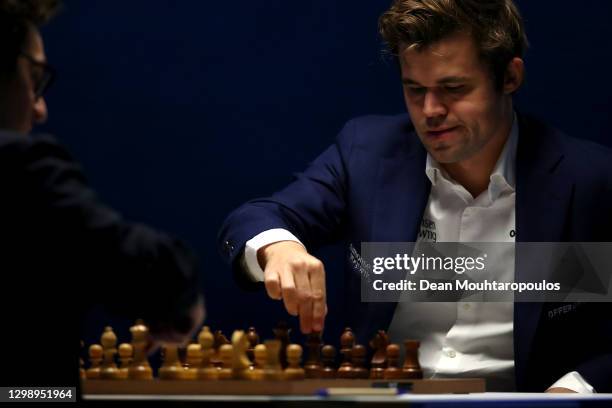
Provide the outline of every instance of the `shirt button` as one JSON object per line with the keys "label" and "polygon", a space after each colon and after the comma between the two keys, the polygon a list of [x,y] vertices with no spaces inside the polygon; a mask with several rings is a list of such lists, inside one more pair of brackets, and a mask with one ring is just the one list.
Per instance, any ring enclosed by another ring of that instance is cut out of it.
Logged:
{"label": "shirt button", "polygon": [[451,358],[455,358],[456,356],[456,352],[454,350],[450,350],[448,353],[448,356]]}

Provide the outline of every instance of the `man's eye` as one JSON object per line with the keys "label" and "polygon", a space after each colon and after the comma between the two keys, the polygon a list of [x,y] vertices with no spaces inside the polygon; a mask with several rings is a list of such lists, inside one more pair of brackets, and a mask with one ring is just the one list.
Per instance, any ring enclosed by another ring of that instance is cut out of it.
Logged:
{"label": "man's eye", "polygon": [[458,93],[463,91],[464,89],[465,91],[465,85],[455,85],[453,86],[445,86],[445,90],[452,93]]}

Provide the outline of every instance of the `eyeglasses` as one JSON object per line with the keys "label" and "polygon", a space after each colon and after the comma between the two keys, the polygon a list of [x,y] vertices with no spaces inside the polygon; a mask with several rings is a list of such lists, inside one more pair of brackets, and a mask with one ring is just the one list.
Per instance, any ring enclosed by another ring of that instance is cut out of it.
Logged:
{"label": "eyeglasses", "polygon": [[32,79],[34,83],[34,91],[36,99],[40,98],[46,91],[54,81],[56,75],[55,71],[51,66],[46,63],[36,60],[31,56],[21,51],[20,55],[28,60],[32,66]]}

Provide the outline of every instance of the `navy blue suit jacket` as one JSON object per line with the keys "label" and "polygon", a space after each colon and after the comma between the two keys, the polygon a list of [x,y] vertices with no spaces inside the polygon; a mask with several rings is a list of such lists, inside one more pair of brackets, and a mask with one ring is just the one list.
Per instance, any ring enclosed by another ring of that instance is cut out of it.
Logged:
{"label": "navy blue suit jacket", "polygon": [[[268,198],[253,200],[234,211],[222,226],[219,237],[220,250],[240,278],[239,257],[247,240],[267,229],[284,228],[296,235],[310,250],[334,242],[343,241],[359,249],[361,242],[415,242],[431,186],[425,174],[426,153],[406,114],[392,117],[368,116],[349,121],[333,144],[287,187]],[[516,239],[523,242],[610,241],[612,222],[612,151],[592,143],[570,138],[532,118],[519,115],[519,136],[516,171]],[[560,315],[548,312],[559,307],[559,303],[515,303],[514,319],[515,371],[518,391],[543,391],[564,374],[576,370],[599,392],[612,392],[612,306],[608,303],[574,305],[571,312]],[[378,330],[388,328],[395,308],[395,303],[360,303],[360,274],[347,262],[345,276],[350,315],[346,317],[362,342]]]}

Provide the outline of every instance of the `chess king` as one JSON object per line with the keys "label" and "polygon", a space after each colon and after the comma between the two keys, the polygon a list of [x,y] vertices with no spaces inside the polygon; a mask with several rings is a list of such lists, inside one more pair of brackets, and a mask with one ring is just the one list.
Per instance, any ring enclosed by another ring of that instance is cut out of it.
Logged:
{"label": "chess king", "polygon": [[[572,138],[515,108],[513,96],[523,82],[525,65],[522,57],[527,44],[522,18],[512,0],[395,0],[379,20],[380,33],[399,64],[407,115],[359,117],[348,122],[333,144],[287,187],[267,198],[250,201],[230,214],[219,232],[219,250],[242,284],[262,282],[269,297],[281,300],[289,314],[299,316],[302,332],[321,331],[327,311],[325,267],[312,253],[319,247],[334,242],[345,242],[348,248],[359,248],[362,242],[417,242],[421,226],[434,228],[437,242],[512,242],[609,241],[612,228],[612,152],[601,146]],[[352,326],[360,343],[378,329],[387,329],[393,343],[401,343],[404,337],[421,340],[421,362],[426,377],[435,372],[437,377],[466,375],[486,378],[490,390],[549,392],[612,392],[612,309],[609,303],[582,304],[560,319],[548,319],[547,309],[560,306],[540,303],[361,303],[359,272],[350,261],[345,270],[347,324]],[[514,277],[514,250],[495,260]]]}
{"label": "chess king", "polygon": [[[48,115],[44,95],[53,78],[53,71],[47,62],[39,26],[50,18],[58,7],[58,2],[51,0],[0,0],[0,186],[2,193],[0,204],[0,234],[2,286],[0,296],[3,329],[0,344],[3,352],[1,386],[77,386],[79,379],[79,344],[81,320],[90,305],[101,303],[128,317],[143,317],[149,325],[153,339],[180,343],[189,339],[204,318],[203,300],[198,288],[195,263],[192,254],[181,242],[146,226],[127,222],[116,212],[101,203],[86,182],[78,164],[52,137],[28,135],[33,125],[44,122]],[[113,374],[112,364],[104,361],[100,373]],[[98,362],[101,350],[94,347],[90,352]]]}

